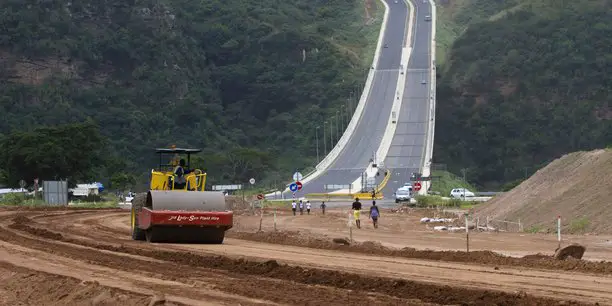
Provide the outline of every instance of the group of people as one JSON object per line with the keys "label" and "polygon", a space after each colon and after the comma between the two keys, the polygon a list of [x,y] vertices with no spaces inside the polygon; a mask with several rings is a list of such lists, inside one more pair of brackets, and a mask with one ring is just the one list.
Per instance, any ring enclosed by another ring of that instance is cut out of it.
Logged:
{"label": "group of people", "polygon": [[[359,198],[355,198],[355,200],[352,205],[353,214],[357,228],[361,228],[360,216],[362,207],[362,203],[359,200]],[[380,211],[379,210],[377,205],[376,207],[376,201],[373,200],[369,212],[369,217],[373,222],[374,228],[378,228],[378,219],[380,215]]]}
{"label": "group of people", "polygon": [[[307,213],[309,216],[311,209],[311,204],[309,200],[308,200],[304,203],[303,200],[300,199],[299,201],[299,205],[300,215],[303,215],[304,208],[304,204],[306,206]],[[293,215],[295,216],[296,214],[298,203],[297,204],[295,200],[293,201],[292,202],[292,207]],[[322,205],[323,212],[324,214],[324,201]]]}
{"label": "group of people", "polygon": [[[311,204],[309,200],[304,201],[300,199],[299,202],[292,201],[292,209],[294,217],[299,206],[300,215],[303,215],[304,207],[305,205],[308,216],[310,214],[311,208]],[[359,200],[359,198],[355,198],[355,200],[352,205],[353,214],[357,228],[361,228],[360,216],[362,207],[362,204]],[[369,211],[369,219],[372,219],[374,228],[378,228],[378,219],[380,216],[380,212],[378,206],[376,206],[376,201],[372,201],[372,205]],[[324,215],[326,206],[324,200],[320,206]]]}

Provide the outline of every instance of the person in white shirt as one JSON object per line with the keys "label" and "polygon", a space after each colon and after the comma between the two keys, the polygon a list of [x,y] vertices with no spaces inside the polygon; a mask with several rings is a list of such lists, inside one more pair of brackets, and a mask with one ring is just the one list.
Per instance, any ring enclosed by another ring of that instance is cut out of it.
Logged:
{"label": "person in white shirt", "polygon": [[300,200],[299,203],[300,214],[303,215],[304,204],[302,200]]}
{"label": "person in white shirt", "polygon": [[307,213],[309,216],[311,208],[311,204],[309,200],[306,202],[306,207]]}
{"label": "person in white shirt", "polygon": [[294,200],[292,203],[292,208],[293,214],[295,217],[296,213],[296,203]]}

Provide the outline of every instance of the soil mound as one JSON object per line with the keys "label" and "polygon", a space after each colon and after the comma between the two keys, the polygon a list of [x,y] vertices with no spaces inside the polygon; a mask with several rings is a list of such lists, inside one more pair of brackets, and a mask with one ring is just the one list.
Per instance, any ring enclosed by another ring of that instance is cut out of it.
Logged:
{"label": "soil mound", "polygon": [[507,220],[515,222],[520,219],[524,230],[533,232],[556,231],[556,222],[557,216],[561,216],[563,232],[579,234],[583,233],[608,234],[612,233],[612,206],[610,202],[612,193],[612,149],[585,152],[577,152],[566,155],[556,160],[537,172],[531,177],[510,191],[496,197],[487,204],[476,209],[475,214],[482,219],[488,217],[492,220]]}
{"label": "soil mound", "polygon": [[571,257],[575,259],[581,259],[586,249],[585,247],[577,244],[574,244],[561,248],[556,251],[554,256],[555,258],[560,260],[564,260],[569,257]]}

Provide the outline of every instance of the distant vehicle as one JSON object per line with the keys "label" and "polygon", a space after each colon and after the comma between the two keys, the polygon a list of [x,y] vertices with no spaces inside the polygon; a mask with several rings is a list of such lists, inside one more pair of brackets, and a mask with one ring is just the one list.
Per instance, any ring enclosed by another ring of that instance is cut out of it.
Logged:
{"label": "distant vehicle", "polygon": [[425,16],[425,21],[431,21],[431,17],[432,16],[429,15]]}
{"label": "distant vehicle", "polygon": [[396,0],[393,2],[397,4],[399,2]]}
{"label": "distant vehicle", "polygon": [[474,193],[465,188],[456,188],[451,190],[450,195],[451,198],[459,198],[470,197],[474,197],[475,195]]}
{"label": "distant vehicle", "polygon": [[388,46],[386,42],[384,45],[384,48],[388,48]]}
{"label": "distant vehicle", "polygon": [[421,83],[422,84],[426,84],[426,80],[422,80]]}
{"label": "distant vehicle", "polygon": [[404,201],[410,201],[410,200],[412,196],[412,186],[410,185],[405,185],[397,190],[395,193],[395,202],[398,203]]}

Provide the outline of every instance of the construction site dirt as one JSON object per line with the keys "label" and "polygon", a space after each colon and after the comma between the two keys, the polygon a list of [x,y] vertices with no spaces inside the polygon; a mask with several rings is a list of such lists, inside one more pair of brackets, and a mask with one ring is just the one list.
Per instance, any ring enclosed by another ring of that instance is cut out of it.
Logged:
{"label": "construction site dirt", "polygon": [[[331,211],[325,215],[277,215],[276,232],[271,215],[264,215],[263,232],[256,233],[261,217],[247,214],[236,216],[236,227],[229,232],[223,245],[175,244],[154,244],[131,240],[129,211],[120,210],[20,209],[0,211],[0,305],[14,305],[16,301],[26,301],[30,304],[159,305],[444,305],[452,304],[473,305],[564,305],[612,304],[612,263],[575,260],[557,261],[545,255],[516,258],[505,257],[491,252],[421,251],[414,249],[392,249],[382,238],[381,243],[364,241],[366,231],[373,232],[370,224],[354,231],[355,242],[347,246],[334,243],[331,238],[347,237],[348,229],[332,230],[338,221],[346,224],[343,212]],[[400,236],[381,222],[378,235]],[[431,245],[443,248],[445,241],[430,241]],[[404,231],[403,235],[418,235],[418,231]]]}

